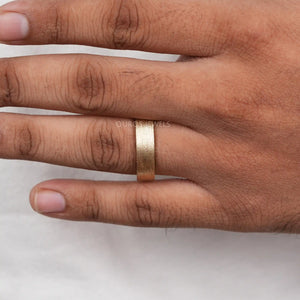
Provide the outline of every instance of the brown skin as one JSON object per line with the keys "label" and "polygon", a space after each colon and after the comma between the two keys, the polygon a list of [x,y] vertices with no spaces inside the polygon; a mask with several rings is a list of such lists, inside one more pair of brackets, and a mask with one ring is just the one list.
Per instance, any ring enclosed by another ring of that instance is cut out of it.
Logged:
{"label": "brown skin", "polygon": [[38,184],[31,192],[31,204],[35,210],[34,193],[43,190],[58,191],[66,197],[67,205],[64,212],[44,214],[51,217],[74,220],[96,221],[137,226],[172,227],[201,227],[237,231],[300,232],[300,2],[296,0],[227,0],[84,0],[27,0],[4,6],[0,12],[11,11],[26,15],[30,24],[30,33],[26,39],[11,44],[75,43],[109,48],[130,49],[178,54],[194,58],[174,63],[83,55],[53,55],[4,59],[0,59],[0,105],[50,109],[78,113],[83,116],[32,116],[0,113],[0,158],[23,159],[96,170],[135,174],[135,143],[134,128],[127,125],[134,119],[163,120],[156,130],[157,174],[172,175],[184,178],[147,183],[125,182],[101,182],[66,180],[54,180]]}

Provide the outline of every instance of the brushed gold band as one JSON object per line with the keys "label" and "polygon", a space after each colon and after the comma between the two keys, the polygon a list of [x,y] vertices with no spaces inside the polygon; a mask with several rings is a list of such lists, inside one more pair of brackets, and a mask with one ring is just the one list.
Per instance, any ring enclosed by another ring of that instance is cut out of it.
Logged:
{"label": "brushed gold band", "polygon": [[137,181],[153,181],[155,178],[155,137],[154,122],[146,120],[135,120],[136,134],[136,153]]}

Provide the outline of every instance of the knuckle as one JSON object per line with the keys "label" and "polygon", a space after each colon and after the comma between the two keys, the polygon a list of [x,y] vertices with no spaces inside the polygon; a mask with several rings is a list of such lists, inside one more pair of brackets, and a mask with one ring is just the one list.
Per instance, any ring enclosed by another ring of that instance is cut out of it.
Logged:
{"label": "knuckle", "polygon": [[117,132],[110,125],[107,121],[102,120],[93,122],[88,131],[88,143],[90,151],[90,160],[89,164],[92,169],[99,170],[114,171],[122,169],[121,152],[121,142]]}
{"label": "knuckle", "polygon": [[84,205],[81,210],[81,214],[85,219],[93,221],[99,221],[103,219],[102,217],[102,213],[101,202],[99,196],[96,192],[93,188],[87,192],[86,195],[83,195],[84,203]]}
{"label": "knuckle", "polygon": [[244,199],[238,196],[230,199],[223,207],[225,213],[227,217],[229,228],[240,231],[260,231],[265,221],[265,216],[263,208],[260,200],[253,198]]}
{"label": "knuckle", "polygon": [[[50,28],[50,34],[48,35],[51,42],[53,42],[57,44],[60,40],[62,35],[61,32],[62,27],[61,24],[59,10],[56,8],[54,8],[53,11],[53,20],[54,20],[53,24]],[[49,28],[48,29],[49,31]]]}
{"label": "knuckle", "polygon": [[[212,127],[221,134],[233,135],[231,134],[242,136],[248,134],[250,122],[248,122],[250,113],[249,111],[237,110],[236,108],[236,104],[230,106],[231,100],[223,99],[220,105],[216,105],[220,101],[216,100],[213,105],[210,105],[206,107],[196,106],[192,107],[192,116],[191,120],[195,125],[193,126],[201,126],[202,130],[210,132]],[[225,108],[230,107],[229,110]]]}
{"label": "knuckle", "polygon": [[152,227],[157,227],[162,226],[162,216],[163,212],[162,212],[161,208],[154,204],[156,203],[150,190],[143,185],[139,185],[131,189],[127,195],[128,202],[128,207],[127,211],[128,217],[130,223],[135,226]]}
{"label": "knuckle", "polygon": [[182,224],[186,224],[187,219],[183,217],[183,210],[171,205],[166,204],[162,205],[159,199],[155,198],[151,187],[141,184],[133,187],[127,191],[124,196],[127,202],[127,217],[130,225],[134,226],[143,227],[160,227],[175,228]]}
{"label": "knuckle", "polygon": [[270,17],[258,16],[257,13],[253,13],[251,12],[248,17],[241,21],[241,26],[234,26],[234,29],[232,31],[232,38],[234,41],[233,45],[238,51],[248,53],[255,53],[264,49],[269,49],[273,42],[278,36],[278,32],[277,27]]}
{"label": "knuckle", "polygon": [[291,211],[293,212],[283,213],[282,214],[282,209],[280,214],[278,214],[278,212],[273,215],[276,215],[272,217],[272,224],[266,228],[266,231],[276,232],[279,233],[300,233],[300,213],[297,208]]}
{"label": "knuckle", "polygon": [[[221,130],[220,132],[232,133],[242,135],[249,133],[249,128],[255,131],[258,127],[268,116],[265,112],[271,109],[276,109],[276,103],[273,104],[272,96],[267,94],[266,89],[266,85],[262,85],[260,81],[261,78],[253,78],[249,75],[245,78],[238,74],[234,73],[227,78],[223,79],[219,82],[224,94],[223,98],[214,98],[211,102],[204,105],[201,103],[192,103],[191,111],[194,118],[199,122],[203,120],[208,123],[207,129],[212,125],[213,127]],[[232,88],[232,82],[239,82],[239,87],[234,90]]]}
{"label": "knuckle", "polygon": [[145,42],[145,34],[146,30],[145,25],[141,26],[142,14],[142,9],[139,1],[133,0],[114,0],[113,2],[112,13],[108,23],[109,31],[112,32],[112,47],[118,49],[123,49],[129,47],[135,47],[139,46]]}
{"label": "knuckle", "polygon": [[22,125],[18,130],[15,137],[14,144],[15,151],[18,156],[27,159],[33,159],[39,150],[41,143],[41,139],[39,134],[38,127],[33,125],[31,121],[27,121],[22,124]]}
{"label": "knuckle", "polygon": [[284,222],[282,222],[278,225],[275,227],[274,232],[283,233],[290,233],[299,234],[300,232],[300,215],[297,216],[292,218]]}
{"label": "knuckle", "polygon": [[80,58],[76,65],[75,75],[72,76],[69,81],[70,81],[71,96],[72,106],[81,111],[88,113],[99,112],[104,113],[109,110],[112,109],[113,101],[108,101],[107,94],[110,89],[108,77],[104,75],[103,68],[98,64],[94,65],[92,62],[87,59]]}
{"label": "knuckle", "polygon": [[46,26],[42,26],[41,30],[41,34],[45,37],[46,41],[46,42],[51,43],[58,44],[62,42],[63,41],[63,37],[67,35],[68,30],[69,32],[68,19],[65,14],[61,12],[60,6],[60,2],[57,0],[52,0],[48,3],[47,12],[47,17],[49,21],[45,23],[48,25]]}
{"label": "knuckle", "polygon": [[4,59],[6,60],[1,60],[1,64],[0,70],[1,68],[0,87],[0,107],[3,106],[17,106],[19,103],[20,96],[19,98],[20,89],[19,82],[14,65],[12,61],[8,59]]}

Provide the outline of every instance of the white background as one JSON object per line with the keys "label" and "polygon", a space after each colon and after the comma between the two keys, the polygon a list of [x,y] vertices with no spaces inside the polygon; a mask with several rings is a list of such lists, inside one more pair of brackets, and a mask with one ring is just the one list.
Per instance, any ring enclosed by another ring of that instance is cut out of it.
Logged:
{"label": "white background", "polygon": [[[300,289],[300,238],[296,235],[262,234],[245,234],[196,229],[145,229],[90,223],[77,223],[46,218],[33,212],[29,204],[28,197],[31,188],[40,181],[56,178],[69,178],[107,180],[134,179],[134,177],[108,174],[47,165],[40,163],[0,160],[0,300],[89,299],[126,299],[130,300],[153,299],[177,299],[234,300],[261,299],[266,300],[299,299]],[[110,55],[123,55],[144,58],[174,60],[172,56],[154,55],[136,52],[123,52],[76,46],[57,46],[11,47],[0,45],[0,57],[66,52],[81,52]],[[26,109],[2,109],[0,111],[7,111],[31,113],[41,113],[41,111]]]}

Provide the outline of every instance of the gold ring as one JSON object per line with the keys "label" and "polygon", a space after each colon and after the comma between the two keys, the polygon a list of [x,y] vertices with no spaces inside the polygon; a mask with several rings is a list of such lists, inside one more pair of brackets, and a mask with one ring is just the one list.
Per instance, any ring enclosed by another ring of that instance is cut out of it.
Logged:
{"label": "gold ring", "polygon": [[154,122],[146,120],[135,120],[136,134],[136,162],[137,176],[137,180],[141,182],[144,181],[153,181],[155,178],[155,137]]}

